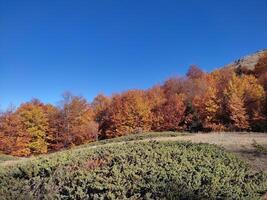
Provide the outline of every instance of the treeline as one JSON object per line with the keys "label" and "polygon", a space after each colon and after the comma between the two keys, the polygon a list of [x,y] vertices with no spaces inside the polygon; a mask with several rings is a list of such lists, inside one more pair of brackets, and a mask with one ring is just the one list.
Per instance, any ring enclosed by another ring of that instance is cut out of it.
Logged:
{"label": "treeline", "polygon": [[230,68],[220,69],[207,74],[195,66],[191,66],[185,77],[169,79],[162,84],[147,90],[130,90],[110,97],[99,95],[89,104],[85,98],[65,93],[59,106],[43,103],[35,99],[29,102],[21,104],[17,109],[10,109],[0,114],[0,151],[4,153],[19,156],[27,156],[45,153],[97,140],[148,131],[188,131],[192,132],[203,131],[256,131],[267,132],[267,127],[267,54],[259,62],[253,70],[249,70],[244,66],[236,69]]}

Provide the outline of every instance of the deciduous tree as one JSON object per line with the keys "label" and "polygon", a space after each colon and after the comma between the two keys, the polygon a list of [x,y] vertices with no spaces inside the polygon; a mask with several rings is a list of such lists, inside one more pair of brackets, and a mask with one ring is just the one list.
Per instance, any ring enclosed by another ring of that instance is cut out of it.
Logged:
{"label": "deciduous tree", "polygon": [[181,95],[175,95],[171,96],[163,103],[157,106],[153,111],[153,120],[152,129],[156,131],[175,131],[182,130],[181,123],[184,117],[186,107],[184,102],[185,98],[183,94],[179,94]]}
{"label": "deciduous tree", "polygon": [[27,156],[31,154],[31,152],[29,147],[30,139],[29,135],[26,133],[25,128],[22,122],[21,117],[12,110],[7,110],[6,112],[2,113],[1,112],[0,121],[0,151],[1,151],[6,154],[10,154],[16,156]]}
{"label": "deciduous tree", "polygon": [[94,115],[95,121],[99,123],[99,124],[102,123],[104,117],[107,110],[111,103],[111,98],[108,97],[103,95],[104,94],[99,94],[99,95],[95,97],[91,105],[92,105],[92,107],[94,111]]}
{"label": "deciduous tree", "polygon": [[151,127],[151,109],[149,103],[147,99],[144,91],[138,90],[133,90],[125,92],[119,95],[114,96],[105,116],[105,120],[103,124],[100,124],[100,129],[102,133],[103,137],[107,138],[112,137],[121,136],[127,134],[143,131],[149,131]]}
{"label": "deciduous tree", "polygon": [[91,107],[83,97],[75,96],[67,92],[68,93],[64,93],[63,98],[60,117],[62,121],[62,142],[66,148],[73,145],[77,145],[83,143],[94,140],[96,139],[98,134],[97,131],[97,125],[94,121],[94,115],[93,110]]}
{"label": "deciduous tree", "polygon": [[16,112],[20,116],[26,132],[30,140],[28,147],[30,148],[31,152],[31,154],[34,154],[47,153],[48,149],[47,137],[48,131],[48,119],[42,107],[43,105],[37,101],[33,101],[28,103],[22,104]]}
{"label": "deciduous tree", "polygon": [[236,76],[237,75],[233,75],[232,79],[230,81],[226,91],[225,90],[225,94],[227,97],[227,108],[229,113],[230,123],[232,129],[243,130],[247,130],[249,127],[248,119],[248,115],[245,106],[244,98],[245,84],[243,83],[241,78]]}
{"label": "deciduous tree", "polygon": [[233,130],[246,130],[249,128],[248,117],[244,104],[243,99],[239,97],[236,93],[234,93],[229,96],[228,104],[230,105],[228,107],[230,115],[230,118],[232,122]]}

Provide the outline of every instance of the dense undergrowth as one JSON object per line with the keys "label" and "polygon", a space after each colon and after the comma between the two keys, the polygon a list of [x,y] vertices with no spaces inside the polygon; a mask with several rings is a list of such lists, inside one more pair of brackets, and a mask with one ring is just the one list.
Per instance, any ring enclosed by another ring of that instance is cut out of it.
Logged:
{"label": "dense undergrowth", "polygon": [[56,153],[31,159],[16,165],[0,168],[0,199],[259,199],[267,189],[267,179],[265,174],[261,173],[252,174],[248,165],[234,155],[224,150],[213,145],[203,144],[194,144],[186,142],[132,142],[125,145],[107,145],[95,148],[80,148]]}

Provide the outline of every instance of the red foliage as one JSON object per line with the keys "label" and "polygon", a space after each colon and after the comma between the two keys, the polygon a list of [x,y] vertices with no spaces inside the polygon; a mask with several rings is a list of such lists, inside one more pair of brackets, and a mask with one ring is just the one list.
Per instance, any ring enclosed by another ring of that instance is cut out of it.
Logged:
{"label": "red foliage", "polygon": [[184,117],[184,113],[186,108],[184,101],[184,95],[174,95],[170,97],[165,101],[165,102],[160,105],[155,107],[153,111],[153,119],[152,130],[159,131],[178,131],[182,129],[181,124],[182,121]]}
{"label": "red foliage", "polygon": [[119,95],[114,96],[110,105],[107,110],[106,114],[104,117],[103,123],[100,124],[100,128],[102,135],[102,137],[107,138],[125,135],[131,133],[135,133],[139,131],[149,131],[151,127],[151,116],[152,118],[149,102],[146,96],[144,91],[138,90],[132,90]]}
{"label": "red foliage", "polygon": [[205,74],[206,73],[202,71],[199,67],[195,65],[191,65],[186,75],[189,79],[198,79],[202,78]]}
{"label": "red foliage", "polygon": [[30,137],[26,133],[25,128],[20,117],[17,113],[15,113],[12,111],[8,111],[4,113],[3,113],[0,118],[0,149],[3,153],[10,154],[16,156],[26,156],[30,155],[30,150],[28,146],[30,141]]}

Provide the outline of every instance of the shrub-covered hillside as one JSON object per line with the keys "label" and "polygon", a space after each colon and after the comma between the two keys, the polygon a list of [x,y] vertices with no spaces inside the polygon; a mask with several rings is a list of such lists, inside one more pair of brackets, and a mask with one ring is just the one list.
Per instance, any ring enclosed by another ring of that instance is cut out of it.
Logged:
{"label": "shrub-covered hillside", "polygon": [[95,148],[87,147],[66,151],[60,152],[46,156],[41,156],[28,161],[24,161],[16,165],[0,168],[0,199],[118,199],[259,199],[267,189],[267,178],[265,174],[261,173],[253,174],[247,164],[240,160],[234,155],[222,149],[212,145],[204,144],[196,144],[181,142],[131,142],[126,145],[117,144],[100,146]]}

